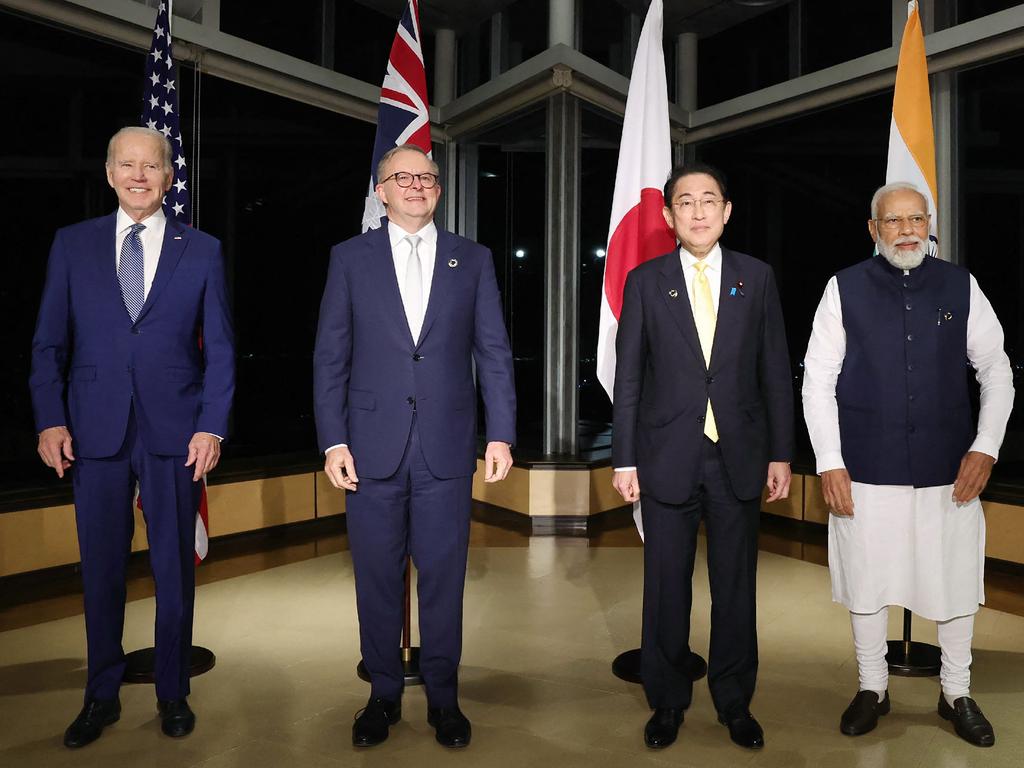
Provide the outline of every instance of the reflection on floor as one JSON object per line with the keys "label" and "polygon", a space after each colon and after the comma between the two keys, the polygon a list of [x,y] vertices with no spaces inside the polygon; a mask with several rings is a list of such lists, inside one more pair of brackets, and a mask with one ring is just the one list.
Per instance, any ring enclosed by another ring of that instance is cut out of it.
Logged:
{"label": "reflection on floor", "polygon": [[[86,750],[72,753],[60,746],[60,734],[79,708],[84,680],[84,638],[80,598],[60,573],[42,583],[0,583],[0,766],[303,766],[418,766],[427,761],[452,761],[475,766],[837,766],[1017,766],[1024,746],[1024,724],[1018,714],[1024,679],[1024,618],[1004,610],[1020,613],[1020,576],[998,573],[988,584],[989,605],[977,619],[973,692],[997,729],[997,746],[984,751],[965,745],[935,713],[936,679],[892,679],[893,711],[873,733],[853,740],[838,733],[838,717],[857,686],[847,613],[830,601],[822,531],[765,519],[759,574],[760,680],[752,709],[766,729],[767,749],[755,755],[734,747],[716,721],[704,681],[699,682],[678,743],[664,752],[648,752],[641,743],[647,712],[640,689],[610,676],[610,661],[618,652],[638,645],[643,551],[626,513],[614,513],[588,538],[531,537],[523,520],[480,509],[473,525],[467,585],[461,700],[475,727],[471,748],[454,755],[437,746],[425,721],[425,699],[419,686],[405,692],[403,719],[383,746],[359,753],[350,746],[351,715],[364,704],[368,689],[354,674],[358,653],[351,561],[341,524],[218,543],[213,559],[199,569],[195,640],[217,652],[217,668],[193,681],[192,703],[199,719],[195,734],[176,742],[161,735],[149,686],[124,686],[122,719]],[[151,644],[153,605],[147,580],[140,572],[132,580],[124,635],[127,649]],[[707,577],[701,554],[695,574],[693,649],[706,654],[708,639]],[[915,621],[915,637],[934,643],[934,625]],[[891,611],[891,636],[899,633],[899,611]]]}

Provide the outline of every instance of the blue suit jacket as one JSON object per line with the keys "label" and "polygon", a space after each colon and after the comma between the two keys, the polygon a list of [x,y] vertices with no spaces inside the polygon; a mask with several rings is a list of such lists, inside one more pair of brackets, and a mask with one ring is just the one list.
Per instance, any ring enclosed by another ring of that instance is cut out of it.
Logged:
{"label": "blue suit jacket", "polygon": [[432,285],[418,344],[411,337],[396,277],[387,226],[339,243],[332,249],[328,277],[322,301],[314,357],[314,401],[320,451],[342,442],[350,446],[359,476],[381,479],[393,475],[403,457],[415,410],[423,453],[431,473],[440,479],[470,475],[476,468],[476,400],[473,361],[483,396],[488,441],[515,442],[515,399],[512,359],[490,251],[476,243],[439,229]]}
{"label": "blue suit jacket", "polygon": [[134,325],[125,307],[115,269],[115,213],[58,230],[53,243],[32,348],[31,394],[37,431],[66,424],[72,433],[76,455],[91,459],[114,455],[122,445],[133,399],[140,437],[150,454],[185,455],[190,438],[199,430],[226,437],[235,378],[233,333],[225,287],[224,263],[219,240],[168,218],[158,267],[148,297]]}
{"label": "blue suit jacket", "polygon": [[691,496],[698,482],[706,405],[710,398],[720,438],[720,448],[734,494],[741,499],[756,498],[765,484],[768,461],[791,461],[793,450],[793,397],[790,367],[782,311],[772,270],[767,264],[744,254],[723,248],[721,288],[710,366],[705,364],[677,250],[639,265],[627,275],[616,343],[617,356],[613,406],[613,462],[615,467],[636,466],[641,490],[664,503],[681,504]]}

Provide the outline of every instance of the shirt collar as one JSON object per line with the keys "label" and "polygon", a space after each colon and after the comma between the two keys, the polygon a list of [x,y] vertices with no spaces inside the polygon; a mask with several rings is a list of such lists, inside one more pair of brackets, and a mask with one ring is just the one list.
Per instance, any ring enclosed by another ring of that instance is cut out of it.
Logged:
{"label": "shirt collar", "polygon": [[390,243],[393,249],[403,240],[411,234],[419,236],[423,242],[429,245],[436,246],[437,236],[437,229],[433,221],[428,222],[425,226],[415,233],[410,233],[389,220],[388,225],[388,231]]}
{"label": "shirt collar", "polygon": [[[709,253],[702,261],[707,264],[709,269],[716,270],[720,270],[722,262],[722,251],[720,246],[717,242]],[[684,248],[680,247],[680,256],[684,270],[693,266],[698,262],[698,259]]]}
{"label": "shirt collar", "polygon": [[[138,223],[145,225],[148,231],[157,226],[166,224],[166,217],[161,206],[152,214]],[[126,232],[130,227],[136,223],[119,205],[117,212],[116,225],[116,232],[119,234]]]}

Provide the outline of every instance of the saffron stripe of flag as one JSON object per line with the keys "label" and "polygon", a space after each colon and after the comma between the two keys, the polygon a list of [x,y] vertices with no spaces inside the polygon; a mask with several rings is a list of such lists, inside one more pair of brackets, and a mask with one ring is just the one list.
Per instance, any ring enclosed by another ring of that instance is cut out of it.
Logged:
{"label": "saffron stripe of flag", "polygon": [[911,0],[908,4],[908,17],[901,44],[897,71],[887,160],[886,183],[901,181],[913,183],[926,195],[931,219],[931,236],[937,234],[937,182],[932,115],[925,43],[917,0]]}

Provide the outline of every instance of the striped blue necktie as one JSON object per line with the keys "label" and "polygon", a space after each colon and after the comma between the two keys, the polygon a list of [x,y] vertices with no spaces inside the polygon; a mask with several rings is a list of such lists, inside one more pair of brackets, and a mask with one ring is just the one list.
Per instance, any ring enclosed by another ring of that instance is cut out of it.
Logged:
{"label": "striped blue necktie", "polygon": [[136,321],[144,303],[144,274],[142,241],[139,233],[145,229],[145,225],[136,223],[132,225],[122,244],[121,254],[118,271],[118,276],[125,305],[133,324]]}

